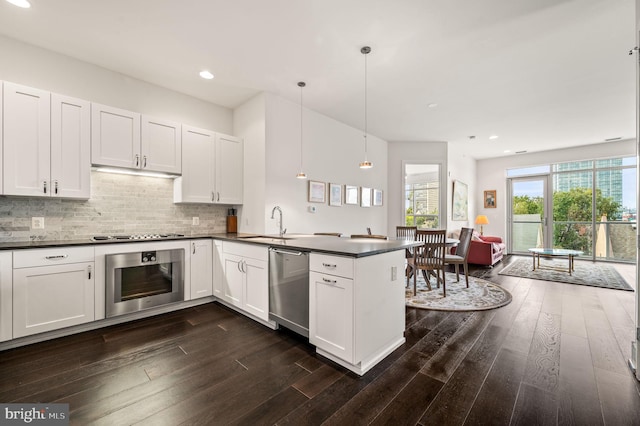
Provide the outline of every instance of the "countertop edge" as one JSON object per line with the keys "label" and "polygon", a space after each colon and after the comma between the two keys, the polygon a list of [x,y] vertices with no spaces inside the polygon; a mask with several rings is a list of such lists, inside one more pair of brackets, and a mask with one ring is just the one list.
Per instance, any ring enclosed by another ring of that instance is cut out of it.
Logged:
{"label": "countertop edge", "polygon": [[[85,240],[64,240],[9,242],[0,243],[0,251],[6,251],[63,247],[82,246],[98,246],[114,244],[127,244],[132,243],[178,241],[204,239],[210,239],[265,246],[294,249],[326,254],[360,258],[404,249],[415,245],[414,241],[398,240],[380,240],[362,241],[367,245],[360,250],[343,248],[331,247],[341,243],[346,243],[350,240],[345,238],[341,240],[336,237],[299,238],[291,237],[284,244],[277,241],[258,241],[250,237],[257,234],[229,233],[213,233],[211,234],[164,238],[160,239],[116,240],[93,241],[89,239]],[[277,240],[277,237],[267,237]],[[389,246],[389,242],[396,243]],[[301,242],[305,240],[306,244]]]}

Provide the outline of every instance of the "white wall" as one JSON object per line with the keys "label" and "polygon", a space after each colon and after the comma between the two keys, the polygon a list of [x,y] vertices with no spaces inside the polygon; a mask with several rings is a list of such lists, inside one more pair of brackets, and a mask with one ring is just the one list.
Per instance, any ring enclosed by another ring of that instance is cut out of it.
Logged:
{"label": "white wall", "polygon": [[[507,233],[506,208],[506,198],[507,190],[506,169],[534,166],[562,162],[636,155],[635,140],[621,141],[548,151],[502,157],[492,159],[478,160],[476,173],[477,179],[477,191],[476,202],[478,206],[478,212],[482,212],[487,214],[490,224],[484,226],[485,234],[506,237]],[[484,209],[482,202],[482,190],[497,189],[497,205],[495,209]]]}
{"label": "white wall", "polygon": [[[307,181],[294,178],[300,167],[300,105],[267,93],[251,100],[235,110],[235,134],[245,139],[246,162],[259,169],[261,161],[265,168],[264,182],[250,180],[247,173],[262,174],[245,168],[245,203],[240,220],[240,232],[278,233],[277,221],[270,218],[273,207],[277,205],[282,208],[284,227],[291,233],[340,232],[347,234],[366,232],[366,227],[371,227],[373,233],[385,233],[387,228],[386,199],[382,207],[365,208],[344,204],[340,207],[329,206],[327,201],[323,203],[308,203],[308,181],[312,180],[382,189],[387,196],[387,143],[369,134],[368,157],[375,165],[371,170],[360,170],[357,165],[364,158],[364,146],[362,132],[306,108],[303,115],[303,160]],[[262,139],[258,125],[251,127],[251,123],[265,123],[264,148],[260,147]],[[308,206],[316,206],[316,213],[309,213]]]}
{"label": "white wall", "polygon": [[266,173],[265,155],[266,143],[266,99],[264,94],[259,94],[234,110],[233,126],[235,135],[244,138],[244,183],[243,206],[238,207],[238,231],[249,233],[264,233],[265,220],[264,216]]}
{"label": "white wall", "polygon": [[82,99],[138,112],[228,134],[232,133],[232,110],[210,103],[97,66],[8,38],[0,36],[0,80],[8,81]]}
{"label": "white wall", "polygon": [[[443,182],[447,182],[448,168],[447,160],[448,152],[447,142],[393,142],[388,144],[388,194],[387,201],[388,227],[387,231],[388,235],[395,235],[395,227],[405,223],[404,212],[404,163],[425,164],[439,164],[441,168],[441,182],[440,195],[441,199],[446,199],[450,191]],[[447,229],[450,201],[443,206],[441,228]]]}
{"label": "white wall", "polygon": [[[328,200],[324,203],[308,203],[308,184],[309,180],[380,189],[387,195],[387,142],[368,134],[368,158],[375,166],[368,170],[359,169],[358,165],[364,158],[363,132],[308,109],[303,110],[303,164],[308,180],[301,180],[295,178],[300,162],[300,105],[275,96],[267,95],[267,149],[266,153],[267,181],[265,202],[266,232],[273,233],[278,231],[276,220],[270,220],[271,209],[277,204],[284,210],[284,226],[291,232],[311,233],[316,232],[341,232],[345,234],[355,234],[366,233],[366,228],[371,227],[373,233],[383,234],[387,228],[386,207],[365,208],[353,205],[329,206]],[[308,206],[316,206],[316,214],[308,211]]]}

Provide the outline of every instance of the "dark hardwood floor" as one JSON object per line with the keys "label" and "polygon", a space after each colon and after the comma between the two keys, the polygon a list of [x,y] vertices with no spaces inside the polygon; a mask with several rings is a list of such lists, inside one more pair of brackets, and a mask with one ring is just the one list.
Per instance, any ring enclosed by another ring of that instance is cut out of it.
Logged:
{"label": "dark hardwood floor", "polygon": [[[426,425],[543,425],[631,425],[640,424],[640,387],[627,366],[634,330],[634,293],[523,279],[498,275],[500,264],[494,269],[477,269],[473,272],[505,287],[514,295],[511,304],[493,311],[459,313],[406,309],[406,343],[361,378],[317,355],[309,344],[291,332],[269,330],[215,303],[2,352],[0,356],[0,402],[69,402],[72,425],[278,424],[287,425],[421,424]],[[632,284],[635,269],[626,269],[626,279]]]}

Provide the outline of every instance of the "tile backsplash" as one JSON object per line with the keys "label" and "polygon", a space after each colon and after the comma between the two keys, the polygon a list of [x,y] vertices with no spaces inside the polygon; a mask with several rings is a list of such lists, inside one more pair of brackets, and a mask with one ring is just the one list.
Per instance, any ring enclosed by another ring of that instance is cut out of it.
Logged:
{"label": "tile backsplash", "polygon": [[[75,200],[4,196],[0,197],[0,242],[39,240],[70,240],[87,239],[95,235],[136,234],[166,232],[194,235],[226,231],[226,215],[228,206],[193,204],[173,204],[173,179],[166,179],[99,172],[93,171],[91,177],[91,200]],[[32,217],[44,217],[45,229],[31,229]],[[199,225],[192,226],[192,217],[199,217]]]}

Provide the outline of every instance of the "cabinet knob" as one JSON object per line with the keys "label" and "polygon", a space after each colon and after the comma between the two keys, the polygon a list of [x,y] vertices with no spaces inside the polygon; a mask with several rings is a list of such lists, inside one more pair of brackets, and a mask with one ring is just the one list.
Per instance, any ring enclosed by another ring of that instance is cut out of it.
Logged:
{"label": "cabinet knob", "polygon": [[47,181],[45,181],[47,180],[43,181],[43,190],[44,194],[47,194]]}
{"label": "cabinet knob", "polygon": [[147,157],[145,154],[143,157],[143,166],[141,167],[146,168],[147,166]]}
{"label": "cabinet knob", "polygon": [[54,194],[58,195],[58,189],[59,185],[58,184],[58,180],[55,180],[54,183]]}
{"label": "cabinet knob", "polygon": [[140,165],[140,158],[138,154],[136,154],[135,157],[135,167],[139,167]]}

